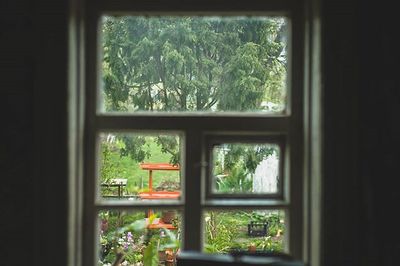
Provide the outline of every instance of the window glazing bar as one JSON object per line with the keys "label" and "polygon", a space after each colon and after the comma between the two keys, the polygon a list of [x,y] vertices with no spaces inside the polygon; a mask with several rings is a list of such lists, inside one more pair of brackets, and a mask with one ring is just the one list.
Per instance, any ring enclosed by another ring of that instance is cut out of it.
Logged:
{"label": "window glazing bar", "polygon": [[263,11],[268,11],[268,13],[281,13],[290,9],[291,6],[294,1],[290,0],[259,0],[237,1],[228,1],[222,0],[218,1],[212,0],[193,0],[189,1],[181,0],[173,0],[169,1],[159,0],[133,1],[129,0],[91,0],[87,2],[95,1],[98,5],[91,5],[97,7],[97,10],[111,12],[126,13],[130,11],[143,13],[144,12],[163,12],[161,13],[170,12],[176,14],[183,11],[186,15],[189,12],[200,12],[202,13],[207,12],[218,13],[218,14],[230,12],[230,13],[235,12],[242,14],[246,12],[251,12],[251,14]]}
{"label": "window glazing bar", "polygon": [[110,131],[123,129],[126,130],[198,130],[205,131],[209,130],[230,131],[240,131],[287,132],[289,129],[290,118],[285,116],[277,117],[236,117],[204,116],[161,116],[157,117],[153,116],[124,116],[98,116],[95,123],[96,127],[99,131]]}
{"label": "window glazing bar", "polygon": [[258,200],[254,199],[250,200],[236,199],[229,200],[225,199],[226,200],[218,199],[211,199],[213,200],[208,200],[203,202],[202,205],[203,208],[228,208],[232,209],[237,208],[241,208],[264,209],[266,208],[271,209],[278,209],[287,208],[291,205],[286,201],[278,200]]}

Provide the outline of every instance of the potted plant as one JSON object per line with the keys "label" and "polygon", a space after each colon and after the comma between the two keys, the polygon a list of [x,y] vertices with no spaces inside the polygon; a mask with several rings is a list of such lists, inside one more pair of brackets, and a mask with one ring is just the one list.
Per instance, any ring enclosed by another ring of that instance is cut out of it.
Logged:
{"label": "potted plant", "polygon": [[172,210],[165,210],[167,211],[163,211],[162,214],[161,218],[163,222],[168,224],[172,224],[172,221],[175,219],[176,215],[176,211]]}
{"label": "potted plant", "polygon": [[108,228],[108,223],[109,213],[107,212],[100,212],[99,217],[100,215],[100,228],[102,232],[107,232]]}

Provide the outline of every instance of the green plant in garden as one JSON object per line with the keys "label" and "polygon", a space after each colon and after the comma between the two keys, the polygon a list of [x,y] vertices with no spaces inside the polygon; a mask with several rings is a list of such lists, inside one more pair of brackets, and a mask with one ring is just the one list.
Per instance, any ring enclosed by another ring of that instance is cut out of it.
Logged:
{"label": "green plant in garden", "polygon": [[[209,211],[205,217],[205,237],[206,241],[205,246],[205,251],[211,253],[227,253],[237,251],[246,251],[252,244],[259,250],[275,252],[283,251],[283,244],[284,224],[282,218],[282,216],[279,211],[268,212],[256,211],[252,212],[242,211]],[[273,227],[269,228],[267,236],[261,237],[249,237],[247,234],[247,226],[251,221],[260,222],[268,222]]]}
{"label": "green plant in garden", "polygon": [[240,167],[240,165],[235,165],[229,170],[229,174],[224,178],[217,181],[217,188],[218,192],[246,192],[251,191],[252,187],[252,180],[247,177],[246,170]]}
{"label": "green plant in garden", "polygon": [[118,177],[121,173],[121,168],[118,161],[112,160],[111,156],[112,156],[114,144],[108,141],[104,140],[101,143],[101,155],[100,174],[100,178],[102,183],[109,183],[111,179]]}
{"label": "green plant in garden", "polygon": [[[111,225],[107,232],[101,232],[100,237],[100,243],[101,247],[100,256],[101,266],[105,263],[113,263],[120,258],[120,262],[125,261],[131,264],[142,262],[144,266],[158,266],[158,251],[168,249],[166,248],[173,249],[175,252],[179,247],[179,241],[176,236],[175,233],[167,229],[151,230],[147,228],[147,224],[145,219],[141,217],[143,213],[123,215],[121,216],[114,214],[109,214],[109,212],[101,212],[99,216],[102,218],[108,218]],[[149,224],[156,218],[156,214],[149,217]],[[118,222],[117,223],[118,218],[122,220],[123,225],[117,226]]]}
{"label": "green plant in garden", "polygon": [[205,218],[206,226],[206,237],[207,241],[205,247],[206,252],[213,253],[228,253],[232,247],[233,241],[238,229],[239,225],[238,221],[234,219],[228,219],[222,215],[212,211],[209,211]]}
{"label": "green plant in garden", "polygon": [[267,236],[260,239],[257,239],[252,241],[256,248],[260,250],[272,252],[282,252],[283,250],[283,248],[282,239],[278,240],[275,239],[270,236]]}
{"label": "green plant in garden", "polygon": [[100,235],[101,253],[100,260],[104,262],[113,263],[119,258],[122,260],[126,260],[130,263],[136,263],[142,260],[142,254],[143,246],[139,239],[135,238],[132,233],[133,232],[129,231],[125,233],[113,233],[106,235]]}

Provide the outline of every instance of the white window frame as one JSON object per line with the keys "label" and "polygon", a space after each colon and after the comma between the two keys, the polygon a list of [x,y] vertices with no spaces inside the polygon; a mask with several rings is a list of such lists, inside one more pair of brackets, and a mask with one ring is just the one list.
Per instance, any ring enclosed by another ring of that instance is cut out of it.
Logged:
{"label": "white window frame", "polygon": [[[183,248],[189,250],[201,250],[202,228],[201,220],[202,210],[209,209],[232,209],[236,207],[260,209],[286,209],[288,214],[287,221],[289,236],[287,250],[294,258],[302,260],[315,266],[319,265],[320,223],[320,203],[321,171],[320,146],[321,140],[320,103],[319,54],[314,51],[319,51],[319,24],[309,18],[318,19],[318,1],[274,0],[249,0],[233,4],[229,0],[213,1],[209,0],[173,1],[89,0],[83,5],[75,4],[73,15],[83,20],[74,23],[76,31],[71,36],[77,40],[71,47],[77,69],[72,78],[75,82],[71,87],[79,89],[74,96],[76,104],[69,107],[78,111],[75,117],[81,133],[76,135],[74,154],[78,154],[76,163],[73,173],[76,175],[70,185],[77,193],[71,193],[70,197],[79,196],[72,203],[71,213],[75,215],[76,219],[71,219],[70,225],[76,229],[75,237],[71,237],[70,253],[74,258],[70,260],[70,265],[96,265],[98,255],[96,246],[98,241],[97,216],[99,210],[108,209],[138,210],[145,207],[182,209],[184,213],[191,213],[184,216]],[[100,113],[98,109],[99,60],[99,16],[112,13],[133,14],[156,14],[175,15],[179,14],[208,15],[242,15],[246,13],[253,15],[265,15],[274,14],[290,16],[291,30],[291,38],[289,43],[288,90],[287,115],[266,115],[237,113],[223,114],[210,113],[200,115],[193,113],[187,113],[112,115]],[[121,131],[184,131],[183,148],[190,148],[191,152],[185,153],[182,166],[184,176],[193,176],[202,177],[184,181],[183,202],[157,202],[138,205],[127,202],[100,202],[96,194],[97,175],[96,158],[98,145],[97,138],[99,132]],[[239,132],[284,134],[288,137],[286,145],[290,151],[286,163],[288,177],[285,197],[281,200],[271,199],[238,199],[222,200],[218,199],[204,200],[204,136],[210,132],[217,134],[224,132]],[[69,72],[74,72],[73,66]],[[310,228],[316,229],[312,233]],[[189,233],[191,237],[185,238]]]}

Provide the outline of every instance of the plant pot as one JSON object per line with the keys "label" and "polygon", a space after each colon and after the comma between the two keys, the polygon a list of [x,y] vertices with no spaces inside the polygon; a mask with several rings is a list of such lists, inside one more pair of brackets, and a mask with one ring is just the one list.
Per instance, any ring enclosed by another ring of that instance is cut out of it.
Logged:
{"label": "plant pot", "polygon": [[164,250],[159,250],[158,253],[159,260],[160,262],[164,262],[166,259],[166,255]]}
{"label": "plant pot", "polygon": [[252,244],[251,243],[248,247],[248,252],[251,253],[256,253],[256,245]]}
{"label": "plant pot", "polygon": [[166,265],[174,265],[176,255],[173,251],[173,250],[169,248],[165,250],[166,261]]}
{"label": "plant pot", "polygon": [[108,229],[108,220],[104,219],[102,219],[101,222],[101,227],[100,225],[101,231],[106,232]]}
{"label": "plant pot", "polygon": [[162,216],[161,218],[163,222],[167,224],[171,224],[173,220],[176,216],[176,212],[174,211],[164,211],[162,212]]}

